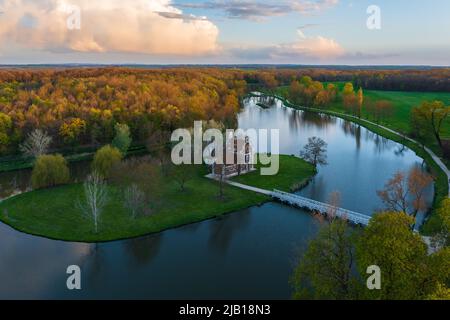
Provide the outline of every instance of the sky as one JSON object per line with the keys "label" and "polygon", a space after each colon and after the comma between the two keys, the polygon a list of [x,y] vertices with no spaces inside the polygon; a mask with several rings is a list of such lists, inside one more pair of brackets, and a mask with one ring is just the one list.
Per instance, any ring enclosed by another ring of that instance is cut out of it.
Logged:
{"label": "sky", "polygon": [[450,1],[446,0],[277,0],[50,0],[0,0],[0,64],[94,63],[111,64],[294,64],[335,65],[425,65],[450,66]]}

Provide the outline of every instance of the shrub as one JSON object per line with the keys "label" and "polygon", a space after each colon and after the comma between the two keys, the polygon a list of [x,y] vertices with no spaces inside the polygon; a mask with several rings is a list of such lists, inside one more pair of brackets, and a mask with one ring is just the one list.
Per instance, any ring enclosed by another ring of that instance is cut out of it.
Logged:
{"label": "shrub", "polygon": [[67,163],[63,156],[58,154],[59,155],[43,155],[38,157],[34,166],[32,174],[32,185],[34,189],[38,189],[43,188],[64,184],[69,182],[70,176],[69,167],[68,169]]}
{"label": "shrub", "polygon": [[92,165],[92,169],[98,173],[105,178],[109,177],[111,173],[111,169],[121,161],[122,157],[122,153],[116,148],[109,145],[106,145],[98,150],[95,155]]}
{"label": "shrub", "polygon": [[115,127],[116,135],[112,142],[112,146],[116,148],[125,156],[130,146],[132,141],[129,128],[128,125],[124,124],[119,124],[119,123],[115,125]]}

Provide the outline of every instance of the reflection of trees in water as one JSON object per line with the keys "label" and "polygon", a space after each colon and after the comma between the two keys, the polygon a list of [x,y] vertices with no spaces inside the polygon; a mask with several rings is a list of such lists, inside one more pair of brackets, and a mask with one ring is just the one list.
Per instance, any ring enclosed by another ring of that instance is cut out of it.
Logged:
{"label": "reflection of trees in water", "polygon": [[259,97],[256,97],[255,99],[256,103],[260,103],[266,106],[274,106],[276,103],[276,99],[270,96],[263,96]]}
{"label": "reflection of trees in water", "polygon": [[240,212],[231,214],[215,220],[211,222],[210,229],[210,233],[208,245],[215,250],[220,253],[224,253],[227,251],[230,244],[232,240],[233,235],[240,230],[247,228],[249,226],[251,218],[250,210],[245,210]]}
{"label": "reflection of trees in water", "polygon": [[304,194],[306,197],[320,201],[325,200],[321,198],[325,195],[327,190],[327,183],[322,175],[317,175],[311,182],[307,187],[305,190],[307,190],[307,194]]}
{"label": "reflection of trees in water", "polygon": [[158,254],[160,247],[162,239],[162,234],[157,234],[153,235],[147,236],[144,237],[126,240],[124,243],[124,248],[127,253],[133,258],[136,263],[141,265],[146,264],[152,260]]}
{"label": "reflection of trees in water", "polygon": [[406,154],[409,150],[409,148],[402,144],[400,144],[395,148],[394,153],[397,156],[401,156],[401,157],[405,156],[405,152]]}
{"label": "reflection of trees in water", "polygon": [[367,131],[371,134],[369,135],[371,139],[374,143],[374,151],[376,154],[380,154],[386,151],[389,151],[393,149],[396,144],[390,140],[377,134]]}
{"label": "reflection of trees in water", "polygon": [[90,249],[90,253],[85,257],[85,262],[87,265],[84,269],[82,266],[82,270],[87,270],[86,275],[88,284],[93,285],[100,284],[102,276],[104,276],[105,270],[108,264],[106,260],[106,256],[104,251],[103,244],[96,243],[91,245]]}
{"label": "reflection of trees in water", "polygon": [[352,122],[344,120],[343,120],[341,124],[342,129],[345,135],[349,135],[355,138],[355,139],[357,150],[359,150],[361,146],[361,126]]}
{"label": "reflection of trees in water", "polygon": [[300,128],[311,128],[326,129],[330,124],[334,124],[337,120],[333,117],[325,114],[320,114],[311,112],[294,110],[289,108],[283,108],[283,115],[288,119],[290,128],[298,130]]}
{"label": "reflection of trees in water", "polygon": [[[355,138],[356,146],[357,150],[360,150],[361,146],[361,134],[362,130],[360,125],[354,123],[349,121],[343,120],[341,124],[342,129],[345,135],[350,135]],[[367,136],[366,139],[367,141]]]}
{"label": "reflection of trees in water", "polygon": [[303,123],[306,127],[310,127],[322,129],[326,129],[329,125],[337,123],[336,122],[336,118],[326,114],[322,114],[311,112],[303,111],[305,112],[301,112]]}

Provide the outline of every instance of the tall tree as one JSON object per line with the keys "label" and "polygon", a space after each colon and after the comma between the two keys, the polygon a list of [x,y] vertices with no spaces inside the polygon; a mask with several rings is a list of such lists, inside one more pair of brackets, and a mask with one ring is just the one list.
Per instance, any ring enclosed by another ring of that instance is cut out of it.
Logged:
{"label": "tall tree", "polygon": [[107,202],[108,196],[107,184],[106,183],[102,176],[94,171],[91,175],[88,176],[84,184],[84,197],[85,195],[84,203],[80,204],[81,208],[86,215],[93,221],[95,233],[98,233],[98,228],[100,217]]}
{"label": "tall tree", "polygon": [[131,185],[124,189],[124,205],[126,209],[130,212],[133,219],[144,212],[146,208],[146,195],[139,187],[136,183],[132,183]]}
{"label": "tall tree", "polygon": [[116,148],[109,145],[106,145],[101,148],[95,153],[93,161],[91,166],[93,170],[105,178],[109,178],[111,174],[112,169],[119,163],[120,163],[123,157],[122,153]]}
{"label": "tall tree", "polygon": [[0,152],[4,152],[8,149],[7,148],[11,141],[10,140],[10,132],[12,128],[13,124],[12,120],[10,116],[4,113],[0,112]]}
{"label": "tall tree", "polygon": [[450,272],[450,251],[446,249],[429,256],[427,251],[427,247],[420,235],[411,230],[410,226],[413,222],[413,218],[404,213],[392,212],[386,212],[375,215],[357,242],[357,248],[356,252],[358,268],[361,274],[366,274],[367,267],[375,265],[380,268],[381,276],[381,290],[363,290],[364,298],[385,300],[424,299],[437,290],[438,286],[445,284],[449,280]]}
{"label": "tall tree", "polygon": [[115,126],[115,136],[112,142],[112,146],[116,148],[121,152],[123,156],[126,156],[128,150],[131,144],[132,140],[130,132],[128,125],[124,124],[117,123]]}
{"label": "tall tree", "polygon": [[327,154],[326,156],[327,148],[327,143],[321,139],[317,137],[312,137],[308,139],[308,143],[304,147],[304,148],[300,153],[300,157],[316,166],[320,164],[321,165],[327,165]]}
{"label": "tall tree", "polygon": [[361,118],[362,114],[362,110],[364,102],[364,97],[362,88],[361,87],[358,91],[357,95],[358,109],[358,117]]}
{"label": "tall tree", "polygon": [[[419,212],[426,209],[425,192],[432,183],[434,178],[417,167],[413,167],[408,174],[399,171],[387,182],[384,189],[377,191],[377,193],[389,211],[403,212],[410,215],[415,219]],[[411,228],[415,228],[415,223],[413,223]]]}
{"label": "tall tree", "polygon": [[352,274],[352,269],[354,266],[354,254],[353,244],[354,230],[348,227],[347,221],[336,219],[327,224],[322,225],[317,236],[310,242],[306,251],[299,261],[291,280],[294,290],[294,298],[299,299],[350,299],[355,298],[357,286],[357,281]]}
{"label": "tall tree", "polygon": [[420,106],[413,109],[411,118],[414,127],[418,127],[426,130],[430,130],[434,136],[437,142],[442,149],[443,146],[441,136],[442,126],[445,120],[450,114],[450,106],[445,106],[443,102],[439,101],[431,101],[433,102],[425,101]]}
{"label": "tall tree", "polygon": [[68,183],[70,179],[70,172],[68,167],[67,162],[62,155],[56,154],[58,155],[42,155],[37,158],[34,164],[31,180],[33,188],[35,189],[53,187],[59,185]]}

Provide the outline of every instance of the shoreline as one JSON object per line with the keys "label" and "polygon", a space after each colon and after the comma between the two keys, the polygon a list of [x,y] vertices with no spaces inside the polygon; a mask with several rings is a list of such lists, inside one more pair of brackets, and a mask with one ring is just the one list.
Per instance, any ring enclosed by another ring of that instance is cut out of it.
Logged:
{"label": "shoreline", "polygon": [[379,125],[368,120],[354,116],[334,111],[305,107],[291,103],[287,98],[274,94],[258,92],[258,94],[252,93],[247,94],[247,97],[253,97],[270,96],[282,102],[284,107],[293,109],[312,112],[320,114],[327,114],[363,126],[368,130],[383,137],[403,145],[413,151],[418,156],[424,160],[428,167],[435,171],[436,176],[434,187],[434,195],[433,204],[426,216],[421,228],[425,236],[434,233],[433,226],[427,227],[428,222],[434,217],[433,213],[438,207],[441,201],[445,197],[450,197],[450,172],[446,166],[438,156],[426,146],[422,146],[419,142],[385,126]]}
{"label": "shoreline", "polygon": [[[244,193],[236,187],[228,186],[225,191],[226,201],[217,200],[213,182],[203,176],[191,181],[190,191],[179,198],[175,210],[168,208],[158,209],[155,215],[138,218],[142,221],[131,220],[122,206],[120,198],[120,188],[111,185],[111,191],[113,199],[104,210],[112,210],[109,215],[105,216],[105,223],[98,234],[92,234],[90,222],[79,215],[77,211],[71,205],[71,199],[82,193],[82,184],[71,184],[49,189],[37,190],[15,195],[0,202],[0,221],[13,229],[22,233],[58,241],[85,243],[103,243],[137,238],[213,219],[219,219],[224,216],[253,207],[258,207],[272,201],[272,197],[255,194],[249,191]],[[297,185],[315,174],[314,170],[302,160],[296,157],[284,156],[284,172],[297,170],[299,176],[288,178],[281,176],[275,176],[271,183],[276,187],[284,189],[291,185]],[[62,201],[47,208],[45,202],[50,198],[59,197]],[[165,190],[161,195],[161,199],[172,197],[174,191],[169,186],[168,194]],[[205,199],[201,204],[197,203],[199,195]],[[38,213],[34,213],[39,207],[46,208]],[[40,221],[37,225],[32,221]],[[59,214],[53,218],[55,213]]]}

